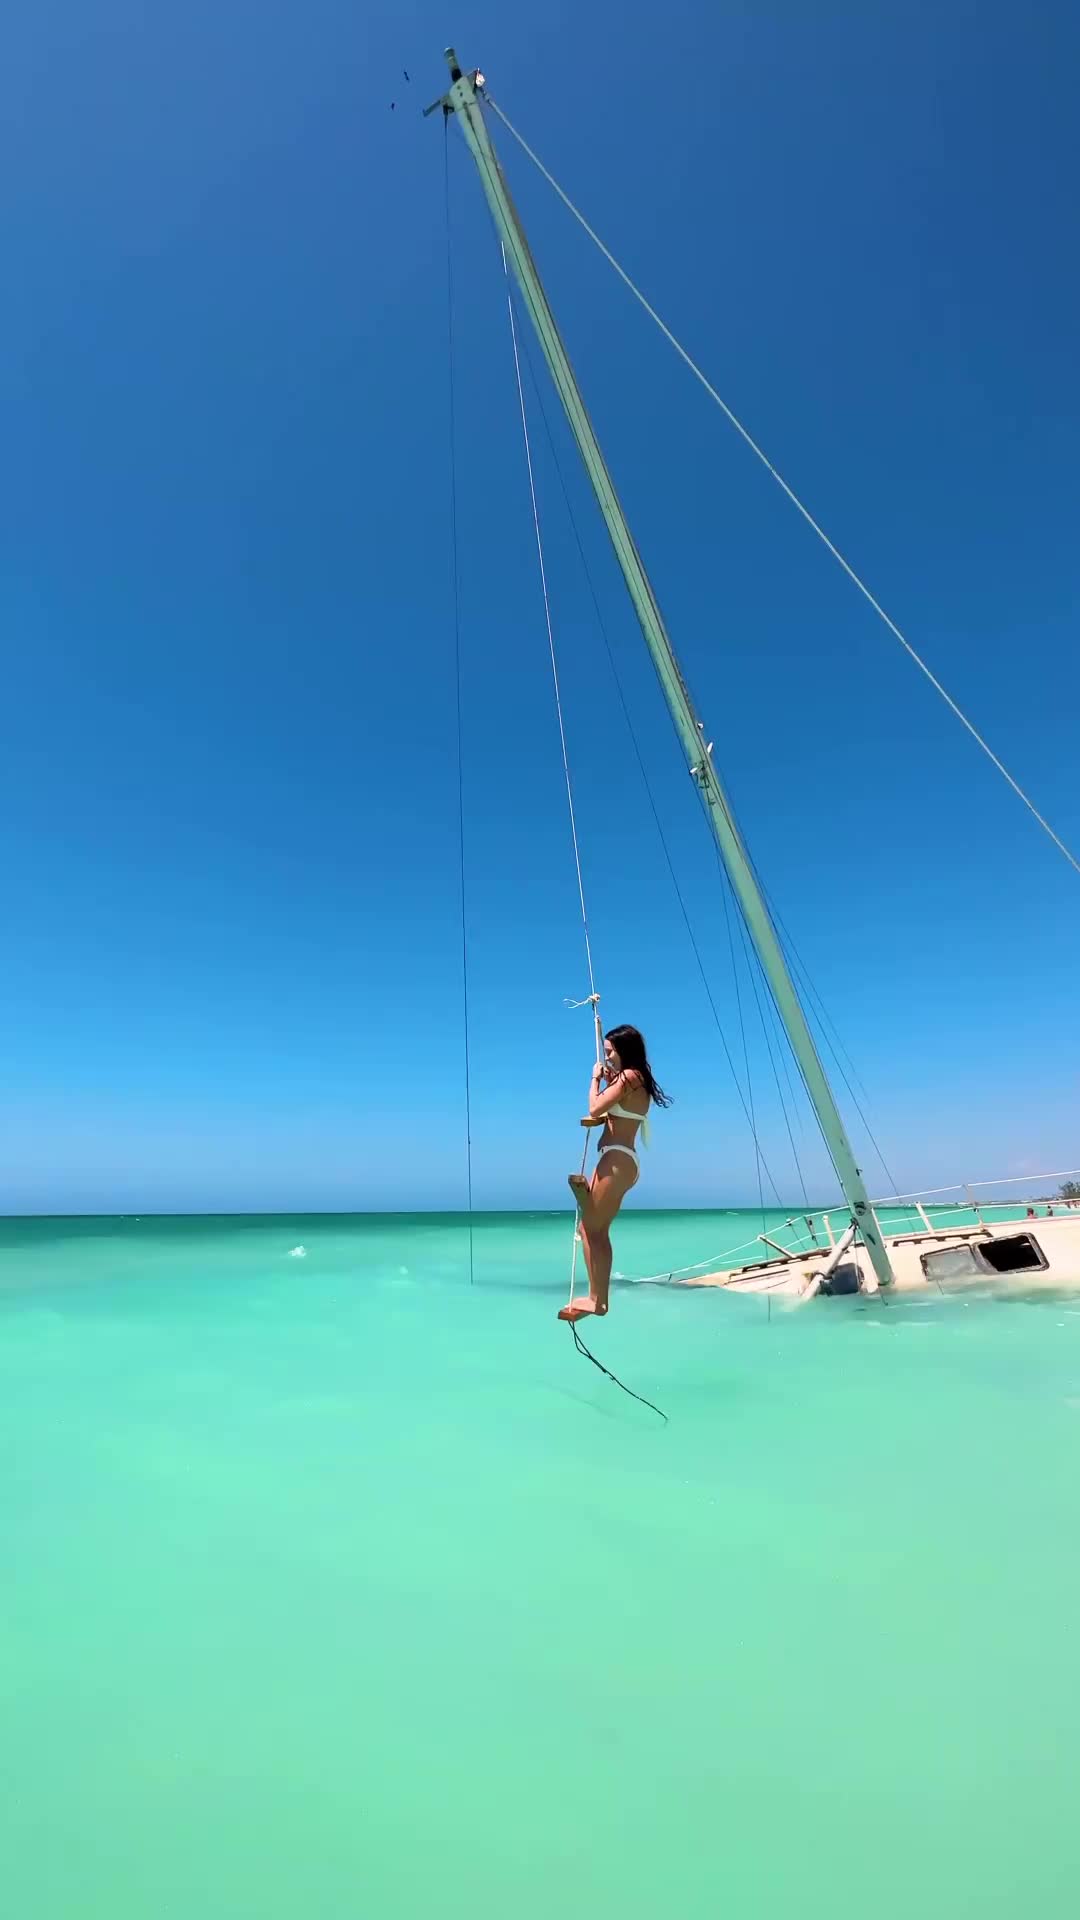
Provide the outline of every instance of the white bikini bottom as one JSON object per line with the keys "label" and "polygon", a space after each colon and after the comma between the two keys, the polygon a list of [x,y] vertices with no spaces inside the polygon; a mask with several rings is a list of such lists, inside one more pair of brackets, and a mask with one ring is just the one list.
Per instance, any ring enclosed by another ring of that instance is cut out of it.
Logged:
{"label": "white bikini bottom", "polygon": [[626,1145],[612,1143],[601,1148],[597,1156],[597,1167],[605,1156],[616,1153],[625,1155],[633,1161],[636,1170],[640,1170],[638,1155],[634,1147]]}

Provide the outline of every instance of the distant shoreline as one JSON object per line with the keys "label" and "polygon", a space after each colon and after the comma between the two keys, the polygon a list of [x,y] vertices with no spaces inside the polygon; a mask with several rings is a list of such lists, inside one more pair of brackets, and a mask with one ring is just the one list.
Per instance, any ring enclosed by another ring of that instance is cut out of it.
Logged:
{"label": "distant shoreline", "polygon": [[[170,1221],[228,1221],[247,1222],[284,1221],[413,1220],[417,1219],[477,1221],[517,1218],[563,1218],[570,1212],[568,1207],[521,1206],[467,1209],[432,1206],[428,1207],[381,1209],[358,1208],[350,1209],[197,1210],[193,1209],[129,1211],[12,1212],[0,1214],[0,1224],[63,1222],[127,1222],[133,1225]],[[763,1209],[758,1203],[721,1206],[709,1203],[630,1208],[626,1218],[688,1215],[746,1216],[799,1222],[845,1212],[843,1200],[810,1207],[769,1205]],[[922,1203],[927,1215],[1013,1210],[1021,1214],[1029,1206],[1072,1212],[1080,1210],[1080,1203],[1055,1196],[1039,1196],[1001,1202],[937,1201]],[[917,1212],[917,1201],[899,1201],[880,1206],[877,1211],[886,1216]]]}

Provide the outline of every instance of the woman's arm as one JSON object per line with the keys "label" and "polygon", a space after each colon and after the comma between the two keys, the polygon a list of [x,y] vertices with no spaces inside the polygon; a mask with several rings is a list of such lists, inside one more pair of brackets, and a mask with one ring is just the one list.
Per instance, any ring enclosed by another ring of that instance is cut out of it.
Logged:
{"label": "woman's arm", "polygon": [[621,1072],[605,1090],[602,1086],[602,1070],[598,1065],[594,1067],[589,1097],[589,1116],[591,1120],[597,1120],[607,1115],[610,1110],[620,1103],[624,1094],[638,1089],[640,1085],[639,1077],[633,1072]]}

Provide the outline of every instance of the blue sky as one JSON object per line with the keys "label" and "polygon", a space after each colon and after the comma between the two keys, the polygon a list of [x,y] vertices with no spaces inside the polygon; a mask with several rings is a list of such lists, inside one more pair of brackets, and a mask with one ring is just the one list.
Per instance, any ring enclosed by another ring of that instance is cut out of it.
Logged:
{"label": "blue sky", "polygon": [[[125,0],[45,0],[9,33],[9,114],[0,173],[9,289],[0,359],[4,429],[3,1203],[13,1211],[461,1205],[464,1196],[453,649],[449,578],[443,127],[419,112],[444,86],[447,33],[501,101],[1068,842],[1080,846],[1076,735],[1077,140],[1073,88],[1080,37],[1074,8],[954,5],[547,6],[525,27],[518,9],[200,0],[165,17]],[[904,1187],[1077,1164],[1076,964],[1080,885],[518,154],[495,132],[593,416],[758,863],[856,1063],[888,1164]],[[586,990],[500,269],[471,161],[451,127],[476,1190],[482,1205],[559,1205],[590,1061],[588,1023],[561,1003]],[[625,732],[547,445],[538,424],[538,472],[600,984],[608,1020],[636,1020],[677,1100],[653,1153],[640,1202],[738,1204],[757,1194],[752,1153]],[[661,815],[731,1045],[742,1049],[714,860],[613,563],[549,400],[560,457]],[[786,1200],[800,1190],[755,1014],[750,1056],[762,1136]],[[795,1133],[811,1198],[833,1195],[805,1117]]]}

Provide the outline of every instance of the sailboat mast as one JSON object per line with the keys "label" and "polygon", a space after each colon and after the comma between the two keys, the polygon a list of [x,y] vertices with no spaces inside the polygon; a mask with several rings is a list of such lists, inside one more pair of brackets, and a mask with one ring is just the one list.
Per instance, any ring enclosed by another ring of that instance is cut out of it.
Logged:
{"label": "sailboat mast", "polygon": [[860,1171],[749,858],[689,696],[655,596],[617,496],[492,143],[482,111],[482,75],[462,72],[453,49],[446,49],[452,86],[440,105],[457,116],[479,172],[484,191],[592,485],[663,690],[720,851],[776,1003],[843,1190],[880,1285],[890,1285],[893,1275]]}

